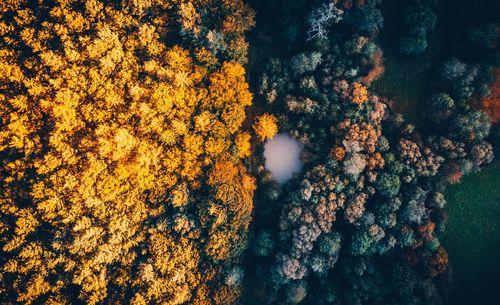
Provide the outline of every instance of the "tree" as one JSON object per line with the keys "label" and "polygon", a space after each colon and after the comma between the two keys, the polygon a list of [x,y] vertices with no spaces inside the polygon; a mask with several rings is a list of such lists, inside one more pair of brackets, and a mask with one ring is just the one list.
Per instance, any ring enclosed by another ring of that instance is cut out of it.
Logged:
{"label": "tree", "polygon": [[427,114],[429,118],[433,121],[437,123],[444,121],[452,115],[455,107],[455,103],[453,99],[449,95],[445,93],[441,93],[433,96],[426,101],[427,109]]}
{"label": "tree", "polygon": [[352,85],[352,93],[351,102],[355,104],[360,105],[364,103],[368,100],[368,91],[366,87],[361,84],[355,81]]}
{"label": "tree", "polygon": [[273,251],[275,246],[275,242],[272,238],[271,234],[267,231],[261,231],[257,236],[253,244],[252,248],[256,256],[262,257],[269,256],[272,252]]}
{"label": "tree", "polygon": [[422,37],[404,37],[398,42],[399,48],[403,54],[410,55],[420,54],[426,50],[428,46],[428,43],[426,39]]}
{"label": "tree", "polygon": [[352,7],[349,12],[345,19],[346,23],[352,28],[354,32],[360,35],[370,35],[374,33],[382,27],[383,23],[383,17],[381,11],[377,7],[380,1],[378,0],[365,0],[356,2],[352,1],[346,1]]}
{"label": "tree", "polygon": [[500,31],[497,23],[487,23],[485,24],[471,27],[466,35],[471,43],[476,46],[483,49],[493,49],[498,46],[499,34]]}
{"label": "tree", "polygon": [[256,120],[253,125],[253,128],[256,134],[261,141],[272,138],[278,133],[277,118],[270,114],[264,113],[256,118]]}
{"label": "tree", "polygon": [[320,245],[320,251],[328,255],[336,255],[339,253],[341,246],[341,236],[338,232],[334,232],[332,233],[327,235],[323,235],[321,239],[320,240],[319,247]]}
{"label": "tree", "polygon": [[454,57],[452,59],[444,63],[440,70],[440,74],[442,79],[447,80],[453,80],[463,76],[467,69],[467,65],[458,59]]}
{"label": "tree", "polygon": [[324,4],[310,13],[307,20],[309,27],[307,33],[307,40],[322,39],[327,38],[328,32],[328,27],[334,23],[338,23],[342,19],[343,11],[336,7],[337,3],[336,0],[326,4]]}
{"label": "tree", "polygon": [[437,17],[434,11],[435,11],[437,4],[437,0],[414,0],[404,9],[403,16],[407,34],[400,39],[399,44],[399,48],[402,53],[408,55],[415,55],[424,52],[428,47],[427,37],[435,28]]}
{"label": "tree", "polygon": [[[180,37],[185,45],[201,48],[215,56],[222,61],[234,61],[244,64],[247,60],[248,44],[245,40],[244,33],[252,28],[255,24],[254,18],[255,14],[242,0],[220,2],[215,0],[203,1],[195,0],[197,1],[177,1],[172,5],[168,13],[172,19],[177,16],[176,20],[179,25],[175,28],[179,30]],[[147,10],[158,9],[154,4],[144,4],[136,5],[142,8],[142,15],[145,15]],[[165,22],[161,24],[169,24]]]}
{"label": "tree", "polygon": [[303,301],[307,294],[307,286],[305,282],[303,281],[299,281],[301,282],[293,283],[289,284],[286,289],[287,299],[288,304],[298,304],[302,301]]}
{"label": "tree", "polygon": [[459,114],[453,121],[451,126],[452,130],[458,138],[468,141],[480,141],[484,139],[488,136],[491,127],[491,123],[488,116],[484,112],[480,111],[471,111],[465,114]]}
{"label": "tree", "polygon": [[365,169],[366,165],[366,156],[362,154],[356,153],[355,153],[350,156],[343,162],[346,173],[350,174],[356,177]]}
{"label": "tree", "polygon": [[382,175],[378,178],[376,186],[377,190],[379,191],[381,195],[388,197],[393,197],[398,194],[401,184],[399,177],[397,175],[389,173],[382,173]]}
{"label": "tree", "polygon": [[483,98],[481,102],[481,109],[489,116],[490,120],[493,125],[497,123],[500,119],[500,67],[493,70],[494,79],[490,87],[490,94]]}
{"label": "tree", "polygon": [[306,53],[301,53],[292,57],[291,62],[291,69],[294,75],[298,76],[301,75],[314,72],[322,60],[322,54],[319,52],[304,52]]}

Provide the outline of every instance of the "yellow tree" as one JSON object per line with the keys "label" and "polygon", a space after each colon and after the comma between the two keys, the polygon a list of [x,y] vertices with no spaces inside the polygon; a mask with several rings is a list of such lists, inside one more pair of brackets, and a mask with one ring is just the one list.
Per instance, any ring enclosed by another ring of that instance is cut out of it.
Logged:
{"label": "yellow tree", "polygon": [[[242,12],[240,1],[223,1],[223,7],[215,5],[221,1],[125,1],[120,5],[100,0],[66,0],[38,3],[36,10],[28,0],[13,1],[0,0],[0,112],[0,266],[0,302],[40,303],[44,300],[54,303],[74,302],[75,298],[88,303],[154,303],[179,304],[202,298],[197,289],[206,285],[200,281],[205,268],[223,270],[222,266],[231,265],[230,255],[207,259],[203,254],[215,249],[221,253],[238,253],[232,249],[243,246],[251,213],[253,188],[239,158],[248,156],[237,139],[245,116],[244,110],[252,101],[241,63],[220,61],[217,53],[205,48],[216,61],[206,64],[198,58],[199,49],[167,43],[168,31],[179,23],[194,30],[206,21],[198,12],[204,4],[213,12],[211,18],[220,18],[221,27],[226,21],[225,9]],[[227,223],[216,230],[233,243],[214,246],[204,242],[213,229],[203,226],[196,209],[212,199],[228,214]],[[225,196],[222,184],[207,184],[208,176],[222,159],[233,161],[238,170]],[[203,188],[208,189],[212,197],[206,198]],[[179,11],[183,12],[181,20],[174,18]],[[206,294],[208,303],[212,294]]]}
{"label": "yellow tree", "polygon": [[256,134],[261,141],[272,138],[278,133],[277,118],[270,114],[265,113],[257,117],[255,123],[253,124],[253,128]]}

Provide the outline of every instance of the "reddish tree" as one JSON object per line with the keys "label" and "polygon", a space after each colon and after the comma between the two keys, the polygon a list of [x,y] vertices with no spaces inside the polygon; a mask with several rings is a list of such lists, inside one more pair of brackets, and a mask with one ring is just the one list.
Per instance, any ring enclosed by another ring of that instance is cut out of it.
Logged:
{"label": "reddish tree", "polygon": [[431,258],[428,265],[431,276],[434,277],[446,271],[448,264],[448,255],[445,249],[441,246],[437,249],[436,253],[435,253]]}
{"label": "reddish tree", "polygon": [[491,93],[481,101],[481,108],[489,117],[492,123],[493,124],[497,123],[500,119],[500,68],[495,68],[493,72],[494,80],[491,85],[490,88]]}
{"label": "reddish tree", "polygon": [[436,227],[434,222],[429,221],[429,222],[418,227],[418,230],[423,239],[424,239],[427,241],[429,241],[433,239],[433,235],[435,228]]}

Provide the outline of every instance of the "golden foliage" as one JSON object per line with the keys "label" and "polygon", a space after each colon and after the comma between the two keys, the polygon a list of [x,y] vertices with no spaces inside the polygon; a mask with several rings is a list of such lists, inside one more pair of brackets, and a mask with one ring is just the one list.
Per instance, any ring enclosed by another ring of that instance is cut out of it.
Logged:
{"label": "golden foliage", "polygon": [[[166,45],[165,38],[175,19],[194,34],[203,32],[207,22],[199,12],[200,5],[206,5],[223,28],[223,32],[240,34],[251,25],[240,24],[250,15],[240,1],[226,1],[221,8],[218,1],[124,1],[119,5],[102,0],[39,2],[35,10],[28,0],[12,1],[0,0],[0,125],[0,266],[0,294],[7,293],[15,301],[28,304],[47,299],[49,303],[72,303],[75,296],[86,303],[122,303],[126,295],[131,295],[133,304],[161,303],[168,304],[190,303],[200,285],[200,266],[223,264],[243,247],[252,209],[254,183],[239,160],[250,153],[249,135],[240,131],[245,117],[245,107],[253,103],[242,64],[231,61],[220,63],[218,54],[208,47],[192,51],[180,45]],[[223,216],[218,223],[212,215],[213,227],[199,227],[198,204],[208,201],[200,187],[208,188]],[[244,19],[219,14],[224,9],[247,14]],[[222,254],[206,263],[203,253],[212,249]],[[233,169],[229,180],[214,173],[221,168]],[[213,231],[219,232],[219,239],[206,243],[202,242]],[[236,44],[246,43],[234,38]]]}
{"label": "golden foliage", "polygon": [[256,134],[261,141],[272,138],[278,133],[277,118],[270,114],[265,113],[257,117],[255,123],[253,124],[253,128]]}
{"label": "golden foliage", "polygon": [[241,294],[241,292],[237,287],[233,287],[226,285],[221,285],[214,291],[213,296],[214,304],[221,305],[229,304],[233,304],[237,303],[237,301]]}
{"label": "golden foliage", "polygon": [[352,85],[352,95],[351,99],[352,103],[359,105],[363,104],[364,103],[368,100],[368,91],[366,87],[359,83],[355,81]]}
{"label": "golden foliage", "polygon": [[217,201],[200,210],[200,217],[206,226],[211,226],[206,252],[213,260],[225,260],[239,255],[244,248],[245,241],[241,232],[247,230],[250,223],[253,206],[252,200],[254,191],[256,187],[255,183],[255,179],[248,175],[244,166],[240,163],[236,164],[232,161],[226,160],[221,160],[216,163],[213,169],[209,174],[208,183],[212,188],[212,196]]}
{"label": "golden foliage", "polygon": [[236,147],[238,151],[238,155],[240,158],[244,158],[250,156],[251,154],[251,134],[247,132],[242,132],[237,134],[235,141]]}

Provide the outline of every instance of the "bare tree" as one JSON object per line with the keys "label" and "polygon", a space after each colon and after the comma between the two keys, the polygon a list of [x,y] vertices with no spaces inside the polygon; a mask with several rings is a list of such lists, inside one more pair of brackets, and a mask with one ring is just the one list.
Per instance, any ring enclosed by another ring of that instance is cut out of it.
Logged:
{"label": "bare tree", "polygon": [[328,31],[328,27],[334,23],[338,23],[342,18],[343,12],[344,11],[336,7],[337,0],[332,0],[329,4],[325,4],[313,10],[309,15],[307,20],[309,27],[307,34],[308,35],[307,40],[309,41],[315,39],[323,39],[327,37]]}

